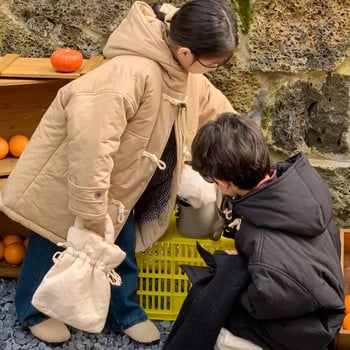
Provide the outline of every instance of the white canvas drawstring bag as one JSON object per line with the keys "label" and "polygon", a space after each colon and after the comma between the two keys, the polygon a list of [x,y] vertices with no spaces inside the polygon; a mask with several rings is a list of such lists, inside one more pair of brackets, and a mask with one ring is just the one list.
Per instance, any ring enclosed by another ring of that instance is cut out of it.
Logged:
{"label": "white canvas drawstring bag", "polygon": [[114,227],[111,219],[107,213],[106,220],[105,239],[91,231],[84,228],[82,219],[76,217],[74,226],[69,229],[66,242],[57,245],[64,247],[64,251],[56,252],[53,257],[54,264],[44,277],[33,296],[32,303],[35,308],[50,317],[61,321],[68,325],[87,332],[98,333],[102,331],[106,321],[110,300],[110,284],[121,285],[121,278],[114,270],[125,258],[126,254],[114,242]]}

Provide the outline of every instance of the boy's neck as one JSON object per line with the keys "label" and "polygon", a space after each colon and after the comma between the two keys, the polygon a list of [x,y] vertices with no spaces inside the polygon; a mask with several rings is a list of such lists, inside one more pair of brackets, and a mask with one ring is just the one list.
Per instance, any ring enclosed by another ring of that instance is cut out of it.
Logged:
{"label": "boy's neck", "polygon": [[253,188],[249,190],[239,189],[239,192],[237,191],[238,196],[242,197],[265,186],[272,181],[277,178],[277,173],[275,169],[274,171],[269,174],[266,174],[264,178]]}
{"label": "boy's neck", "polygon": [[250,191],[253,191],[259,189],[267,185],[267,184],[277,178],[277,174],[276,170],[273,170],[270,174],[266,174],[264,178]]}

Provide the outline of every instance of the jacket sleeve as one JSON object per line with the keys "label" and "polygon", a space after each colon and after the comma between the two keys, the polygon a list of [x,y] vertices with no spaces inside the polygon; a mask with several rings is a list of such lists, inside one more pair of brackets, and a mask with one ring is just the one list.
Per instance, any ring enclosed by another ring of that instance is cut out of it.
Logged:
{"label": "jacket sleeve", "polygon": [[205,77],[203,77],[203,92],[200,99],[200,107],[199,126],[204,125],[207,121],[215,119],[217,115],[223,112],[233,112],[237,113],[225,95],[218,89]]}
{"label": "jacket sleeve", "polygon": [[66,107],[68,147],[68,205],[73,214],[87,220],[104,220],[107,209],[108,190],[110,186],[110,176],[113,166],[112,154],[118,151],[122,135],[127,125],[127,120],[135,113],[132,102],[128,96],[109,90],[95,93],[82,93],[73,95]]}
{"label": "jacket sleeve", "polygon": [[314,297],[297,281],[291,277],[275,268],[272,268],[265,264],[256,264],[249,266],[252,281],[249,285],[246,293],[242,293],[241,302],[253,318],[259,319],[268,319],[291,318],[308,314],[317,310],[318,304]]}
{"label": "jacket sleeve", "polygon": [[246,262],[241,255],[231,255],[227,254],[222,251],[215,251],[213,258],[214,263],[210,268],[211,273],[208,273],[194,283],[191,288],[183,303],[178,316],[164,345],[163,350],[176,350],[180,349],[203,350],[210,350],[214,349],[215,344],[221,328],[223,328],[233,306],[238,299],[241,292],[247,285],[249,278]]}

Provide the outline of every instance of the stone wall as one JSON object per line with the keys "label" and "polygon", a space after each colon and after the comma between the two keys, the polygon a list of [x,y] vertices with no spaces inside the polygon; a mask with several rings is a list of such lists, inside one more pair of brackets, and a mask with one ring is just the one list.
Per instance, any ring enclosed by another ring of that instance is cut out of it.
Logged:
{"label": "stone wall", "polygon": [[[230,65],[211,74],[210,78],[228,97],[238,111],[249,115],[260,123],[269,142],[274,159],[280,159],[301,150],[307,153],[312,163],[330,186],[334,202],[334,211],[338,225],[350,227],[350,186],[349,151],[350,139],[349,128],[350,106],[350,0],[230,0],[240,20],[239,46]],[[68,46],[79,49],[86,58],[100,54],[109,35],[125,15],[133,1],[93,0],[0,0],[0,56],[10,53],[18,53],[22,56],[35,57],[48,57],[55,48]],[[174,1],[175,5],[182,1]]]}

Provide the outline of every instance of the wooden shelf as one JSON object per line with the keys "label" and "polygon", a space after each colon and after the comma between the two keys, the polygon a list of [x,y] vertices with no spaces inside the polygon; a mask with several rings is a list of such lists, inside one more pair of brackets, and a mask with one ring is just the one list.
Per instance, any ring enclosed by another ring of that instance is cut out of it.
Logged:
{"label": "wooden shelf", "polygon": [[3,78],[2,79],[0,75],[0,87],[16,86],[23,85],[34,85],[41,84],[46,81],[43,79],[37,79],[39,80],[31,79],[17,79]]}
{"label": "wooden shelf", "polygon": [[0,58],[0,77],[23,78],[31,78],[70,79],[74,79],[86,73],[95,68],[104,62],[103,56],[96,56],[89,59],[85,59],[81,68],[75,72],[69,73],[63,73],[55,71],[50,62],[50,58],[35,58],[21,57],[16,54],[8,54]]}
{"label": "wooden shelf", "polygon": [[1,277],[14,278],[18,277],[18,276],[20,272],[21,266],[12,266],[8,264],[4,261],[1,261],[0,264],[0,275]]}
{"label": "wooden shelf", "polygon": [[17,158],[10,157],[6,157],[6,158],[0,160],[0,176],[8,176],[15,165],[17,161]]}

